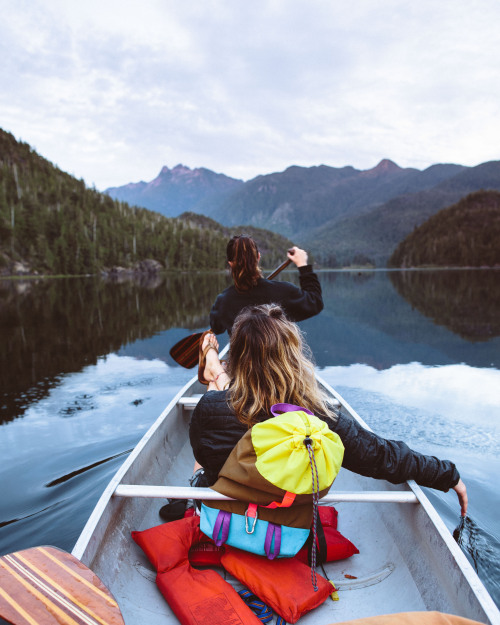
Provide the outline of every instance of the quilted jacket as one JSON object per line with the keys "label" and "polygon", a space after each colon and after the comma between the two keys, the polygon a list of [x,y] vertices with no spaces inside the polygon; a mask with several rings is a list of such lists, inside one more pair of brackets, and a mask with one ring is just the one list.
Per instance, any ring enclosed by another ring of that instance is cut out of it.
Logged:
{"label": "quilted jacket", "polygon": [[[341,412],[335,420],[319,415],[341,439],[345,448],[343,467],[358,474],[374,478],[384,479],[395,484],[411,479],[416,481],[419,485],[445,491],[456,485],[460,477],[454,463],[416,452],[403,442],[385,439],[364,428],[353,418]],[[189,435],[195,458],[205,468],[205,474],[197,486],[210,486],[215,482],[224,462],[239,439],[247,430],[246,426],[240,423],[227,403],[227,391],[209,391],[203,395],[193,413],[190,424]]]}

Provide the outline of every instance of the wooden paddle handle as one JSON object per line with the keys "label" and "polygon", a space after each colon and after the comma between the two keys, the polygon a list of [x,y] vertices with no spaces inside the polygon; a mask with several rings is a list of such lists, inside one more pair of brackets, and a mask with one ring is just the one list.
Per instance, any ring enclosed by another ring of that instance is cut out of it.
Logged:
{"label": "wooden paddle handle", "polygon": [[288,259],[279,266],[268,276],[267,275],[267,279],[272,279],[276,276],[288,266],[292,261]]}

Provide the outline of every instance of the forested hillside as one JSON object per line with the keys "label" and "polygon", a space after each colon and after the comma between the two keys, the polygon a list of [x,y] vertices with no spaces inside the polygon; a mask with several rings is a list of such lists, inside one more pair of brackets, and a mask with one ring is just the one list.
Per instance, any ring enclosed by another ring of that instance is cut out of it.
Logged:
{"label": "forested hillside", "polygon": [[330,260],[333,254],[339,264],[344,264],[356,259],[381,267],[386,265],[397,245],[417,227],[439,211],[456,203],[462,198],[469,194],[483,189],[500,191],[500,161],[493,161],[470,168],[462,168],[459,172],[429,189],[400,195],[362,215],[356,215],[340,220],[333,219],[311,231],[305,236],[303,243],[308,247],[316,250],[316,256],[321,262]]}
{"label": "forested hillside", "polygon": [[398,245],[389,261],[389,267],[445,266],[477,267],[484,266],[500,266],[500,193],[496,191],[480,191],[467,196],[454,205],[440,211],[416,229]]}
{"label": "forested hillside", "polygon": [[374,168],[362,171],[350,166],[335,168],[323,165],[309,168],[293,166],[282,172],[257,177],[237,189],[218,206],[213,206],[209,215],[222,223],[230,225],[240,222],[243,215],[254,225],[271,229],[289,236],[300,236],[304,239],[308,232],[325,224],[364,214],[399,195],[428,189],[465,169],[458,165],[436,165],[424,171],[411,168],[403,168],[385,158]]}
{"label": "forested hillside", "polygon": [[[186,270],[195,269],[221,269],[225,262],[225,247],[229,236],[247,228],[241,227],[227,228],[211,220],[198,219],[191,215],[170,219],[146,209],[129,206],[93,189],[87,188],[82,180],[78,180],[64,172],[36,153],[28,144],[19,142],[10,134],[0,129],[0,273],[6,275],[17,273],[60,274],[92,274],[113,266],[131,267],[144,259],[154,259],[166,269]],[[279,235],[254,228],[253,232],[263,252],[263,264],[270,267],[281,263],[291,242]]]}

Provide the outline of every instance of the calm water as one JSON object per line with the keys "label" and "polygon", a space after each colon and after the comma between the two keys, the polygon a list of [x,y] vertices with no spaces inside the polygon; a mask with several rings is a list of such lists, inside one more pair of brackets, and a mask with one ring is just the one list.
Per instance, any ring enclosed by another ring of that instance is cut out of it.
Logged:
{"label": "calm water", "polygon": [[[225,275],[175,276],[150,282],[112,284],[93,279],[34,281],[0,281],[0,459],[0,555],[38,544],[52,544],[70,551],[92,509],[109,479],[176,391],[194,374],[175,365],[167,353],[173,344],[188,333],[208,327],[208,312],[217,293],[227,284]],[[387,437],[404,440],[418,450],[455,461],[469,490],[470,517],[461,535],[461,545],[499,606],[500,602],[500,496],[498,492],[500,425],[500,271],[460,271],[321,273],[326,308],[318,317],[302,323],[322,377],[335,386],[375,431]],[[451,531],[459,524],[459,510],[455,494],[426,491]],[[295,272],[284,277],[294,282]]]}

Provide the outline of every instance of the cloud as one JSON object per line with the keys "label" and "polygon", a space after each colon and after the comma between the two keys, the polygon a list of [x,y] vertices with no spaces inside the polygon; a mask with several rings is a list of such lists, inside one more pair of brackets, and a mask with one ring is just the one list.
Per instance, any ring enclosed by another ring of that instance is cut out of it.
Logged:
{"label": "cloud", "polygon": [[436,162],[457,162],[470,165],[498,158],[498,118],[500,50],[495,41],[500,7],[491,1],[402,3],[398,1],[333,3],[322,0],[257,0],[252,3],[228,0],[179,3],[172,0],[122,1],[106,0],[71,3],[60,0],[30,1],[1,0],[4,18],[0,26],[0,52],[5,60],[0,68],[0,124],[66,170],[101,188],[154,177],[163,165],[203,166],[245,179],[296,164],[371,167],[386,156],[405,166],[425,167]]}
{"label": "cloud", "polygon": [[425,410],[451,417],[456,421],[487,425],[491,423],[492,415],[497,414],[500,401],[500,371],[495,369],[477,368],[462,364],[433,367],[426,366],[419,363],[411,363],[406,365],[396,365],[386,370],[379,371],[366,365],[357,364],[346,367],[327,367],[324,374],[335,387],[342,386],[370,391],[386,397],[392,402]]}

